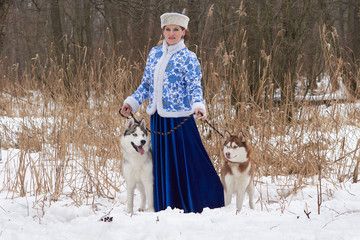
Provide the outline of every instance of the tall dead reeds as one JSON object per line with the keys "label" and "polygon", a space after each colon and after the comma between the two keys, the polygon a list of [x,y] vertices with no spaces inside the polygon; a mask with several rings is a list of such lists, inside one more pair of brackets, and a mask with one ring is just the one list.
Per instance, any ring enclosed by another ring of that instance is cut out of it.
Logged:
{"label": "tall dead reeds", "polygon": [[[126,120],[118,116],[118,111],[125,97],[132,93],[140,82],[145,61],[139,62],[131,62],[124,58],[106,54],[99,49],[92,59],[87,58],[87,48],[80,50],[79,62],[69,58],[60,64],[50,58],[44,62],[36,56],[24,72],[20,73],[16,65],[6,66],[0,69],[1,77],[0,106],[2,137],[2,147],[9,153],[0,176],[3,183],[3,189],[10,193],[9,197],[30,195],[43,196],[55,201],[62,195],[66,195],[73,199],[76,204],[81,204],[95,196],[114,198],[121,189],[123,183],[121,176],[122,156],[119,146],[119,138]],[[283,177],[297,180],[294,184],[283,184],[293,189],[289,193],[295,192],[310,179],[328,179],[332,182],[337,183],[357,178],[359,152],[353,149],[352,139],[346,139],[347,124],[359,128],[358,110],[351,103],[353,98],[319,101],[314,97],[322,95],[314,89],[308,89],[299,64],[294,76],[287,72],[282,73],[289,84],[280,89],[274,74],[274,62],[280,41],[276,41],[270,52],[261,51],[261,65],[257,70],[260,77],[257,82],[257,90],[253,91],[254,83],[249,80],[248,62],[253,58],[247,55],[247,37],[246,32],[239,30],[238,34],[233,36],[234,48],[230,50],[220,43],[215,57],[200,51],[203,70],[204,96],[207,104],[209,121],[222,132],[226,130],[235,133],[243,130],[248,142],[252,144],[258,179],[262,176]],[[338,89],[341,81],[347,86],[351,85],[347,76],[359,79],[359,71],[353,72],[359,66],[345,67],[352,63],[346,62],[337,46],[329,42],[328,38],[337,36],[324,29],[320,33],[320,39],[323,43],[324,73],[330,76],[331,89],[327,93],[331,93]],[[222,138],[204,123],[197,121],[206,148],[218,172],[222,163]],[[312,92],[313,99],[295,98],[308,91]],[[136,117],[149,119],[143,108]],[[298,79],[297,83],[304,83],[295,86],[291,79]]]}

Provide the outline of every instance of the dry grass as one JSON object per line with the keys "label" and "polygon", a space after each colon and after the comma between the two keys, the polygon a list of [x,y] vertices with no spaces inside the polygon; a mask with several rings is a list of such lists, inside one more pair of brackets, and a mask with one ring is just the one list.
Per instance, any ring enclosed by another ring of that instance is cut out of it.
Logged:
{"label": "dry grass", "polygon": [[[75,204],[82,204],[91,200],[93,196],[115,198],[123,184],[121,173],[122,158],[119,146],[119,140],[125,121],[118,113],[124,98],[133,92],[141,79],[144,63],[131,63],[123,58],[107,57],[100,51],[93,61],[78,63],[69,58],[65,65],[56,63],[50,59],[43,64],[37,56],[27,69],[21,73],[16,65],[3,67],[1,71],[0,114],[4,119],[8,117],[17,122],[17,126],[9,126],[6,121],[0,122],[2,131],[2,148],[14,154],[8,158],[0,175],[4,190],[8,192],[9,197],[33,195],[54,200],[65,194],[73,199]],[[275,89],[270,83],[276,80],[271,78],[271,64],[269,56],[263,55],[266,63],[262,70],[263,80],[257,95],[253,97],[248,90],[247,73],[244,63],[245,59],[237,60],[234,56],[226,55],[219,49],[217,58],[206,60],[206,54],[202,54],[202,63],[204,75],[204,93],[209,112],[208,120],[222,132],[226,130],[236,133],[242,130],[253,148],[258,180],[263,176],[284,176],[289,179],[296,179],[294,184],[284,183],[287,189],[286,194],[294,193],[315,176],[320,180],[324,178],[336,184],[357,178],[359,159],[358,142],[356,149],[350,144],[352,139],[346,139],[350,130],[355,137],[360,124],[358,110],[351,99],[341,103],[335,101],[328,107],[303,101],[295,102],[285,93],[286,104],[277,105],[273,98]],[[205,123],[197,121],[206,148],[218,172],[222,163],[222,137],[208,127]],[[345,62],[333,55],[334,50],[327,48],[323,51],[327,58],[325,69],[338,77]],[[143,109],[138,113],[137,118],[145,118],[149,124],[149,118]],[[238,101],[234,107],[231,103],[235,93]],[[283,190],[278,198],[285,198]],[[359,72],[351,74],[359,78]],[[85,48],[82,53],[83,59],[86,54]],[[241,48],[246,48],[246,44],[240,44]]]}

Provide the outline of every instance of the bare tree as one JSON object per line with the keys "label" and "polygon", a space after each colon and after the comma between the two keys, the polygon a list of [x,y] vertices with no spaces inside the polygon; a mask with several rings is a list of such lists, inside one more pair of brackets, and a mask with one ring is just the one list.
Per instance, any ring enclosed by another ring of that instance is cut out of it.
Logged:
{"label": "bare tree", "polygon": [[52,29],[54,46],[58,60],[60,60],[65,51],[64,48],[63,37],[63,33],[61,19],[60,13],[59,0],[51,0],[50,3],[50,10]]}
{"label": "bare tree", "polygon": [[[60,60],[65,55],[75,62],[93,60],[102,61],[92,54],[95,49],[107,53],[103,56],[123,56],[128,59],[143,62],[149,49],[157,43],[161,34],[159,16],[165,12],[182,12],[185,8],[191,20],[189,26],[191,34],[189,48],[196,52],[202,62],[214,64],[224,81],[233,84],[240,84],[236,79],[246,78],[244,92],[249,90],[250,96],[245,97],[233,92],[232,105],[246,101],[247,97],[260,97],[261,88],[270,89],[269,85],[280,89],[283,96],[282,101],[287,101],[286,94],[292,100],[296,78],[300,74],[309,80],[309,89],[315,86],[316,80],[324,70],[324,61],[320,41],[319,30],[324,24],[329,30],[332,26],[338,31],[339,45],[345,53],[344,60],[350,62],[342,72],[355,94],[360,85],[356,76],[357,68],[350,68],[360,62],[360,0],[323,0],[319,1],[305,0],[287,0],[275,1],[253,0],[177,0],[76,0],[9,0],[0,2],[0,49],[3,57],[7,56],[8,62],[20,63],[21,70],[36,56],[45,64],[50,52]],[[223,59],[231,60],[227,66],[222,65]],[[270,64],[267,71],[261,71],[266,64]],[[4,40],[5,32],[5,23],[7,23],[6,40]],[[11,5],[14,11],[9,11]],[[272,93],[267,92],[266,97]],[[265,78],[267,83],[262,82]]]}
{"label": "bare tree", "polygon": [[13,0],[2,0],[4,1],[0,1],[0,52],[2,51],[4,44],[5,35],[6,29],[6,21],[8,17],[10,10],[11,7],[13,3]]}
{"label": "bare tree", "polygon": [[358,1],[349,1],[349,20],[348,18],[349,29],[353,34],[352,33],[351,44],[351,49],[353,49],[355,58],[358,59],[360,58],[360,30],[359,32],[360,26],[360,2]]}

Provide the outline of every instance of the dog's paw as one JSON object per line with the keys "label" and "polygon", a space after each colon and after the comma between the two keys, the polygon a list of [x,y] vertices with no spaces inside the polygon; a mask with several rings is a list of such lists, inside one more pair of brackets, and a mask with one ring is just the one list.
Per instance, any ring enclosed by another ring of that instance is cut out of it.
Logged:
{"label": "dog's paw", "polygon": [[128,213],[132,215],[133,213],[133,209],[131,208],[127,208],[127,213]]}
{"label": "dog's paw", "polygon": [[240,214],[241,210],[241,208],[239,209],[238,207],[236,210],[236,215]]}
{"label": "dog's paw", "polygon": [[139,208],[138,211],[141,212],[145,212],[145,209],[143,208]]}
{"label": "dog's paw", "polygon": [[149,207],[147,210],[147,212],[155,212],[155,211],[154,207]]}

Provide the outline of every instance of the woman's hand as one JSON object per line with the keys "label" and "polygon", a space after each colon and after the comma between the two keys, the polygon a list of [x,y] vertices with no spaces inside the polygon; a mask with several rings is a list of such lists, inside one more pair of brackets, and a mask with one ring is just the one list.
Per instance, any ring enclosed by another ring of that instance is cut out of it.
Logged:
{"label": "woman's hand", "polygon": [[206,120],[207,118],[207,117],[204,111],[198,108],[197,107],[194,112],[196,116],[195,118],[197,119]]}
{"label": "woman's hand", "polygon": [[125,103],[122,107],[121,109],[121,113],[124,114],[130,114],[128,113],[132,112],[132,108],[129,104]]}

